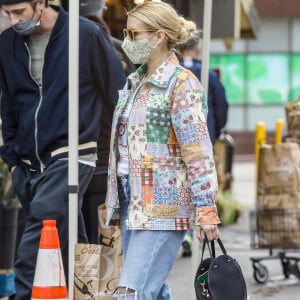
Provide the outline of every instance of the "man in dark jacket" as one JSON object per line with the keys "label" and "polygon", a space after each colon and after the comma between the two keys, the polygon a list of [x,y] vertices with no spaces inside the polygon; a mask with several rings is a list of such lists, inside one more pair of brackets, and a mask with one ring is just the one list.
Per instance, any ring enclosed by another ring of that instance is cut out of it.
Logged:
{"label": "man in dark jacket", "polygon": [[[220,136],[221,130],[226,124],[227,120],[228,108],[228,103],[226,97],[225,90],[217,75],[214,71],[210,70],[209,74],[208,93],[207,100],[208,109],[207,124],[212,144],[214,144],[216,139]],[[180,62],[182,65],[192,71],[198,78],[201,82],[201,61],[198,59],[201,55],[201,31],[197,31],[192,34],[190,39],[185,43],[178,46],[178,49],[182,55]]]}
{"label": "man in dark jacket", "polygon": [[[27,223],[19,246],[15,266],[16,282],[16,299],[30,299],[42,225],[42,220],[55,218],[59,233],[65,273],[68,271],[68,48],[69,16],[62,8],[48,6],[47,0],[0,0],[1,9],[8,16],[11,27],[0,34],[0,77],[2,132],[4,143],[0,150],[2,159],[7,163],[12,173],[12,178],[15,190],[27,214]],[[79,56],[79,169],[79,205],[78,242],[88,242],[81,211],[82,197],[91,178],[95,166],[98,140],[105,128],[100,128],[103,112],[112,110],[117,100],[117,91],[122,88],[125,79],[121,64],[107,35],[101,27],[86,19],[80,18]]]}

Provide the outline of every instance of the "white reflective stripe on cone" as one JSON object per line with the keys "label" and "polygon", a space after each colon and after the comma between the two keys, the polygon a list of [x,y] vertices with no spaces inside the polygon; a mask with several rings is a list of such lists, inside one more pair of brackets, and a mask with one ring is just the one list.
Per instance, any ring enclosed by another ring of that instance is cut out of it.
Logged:
{"label": "white reflective stripe on cone", "polygon": [[67,286],[66,284],[63,267],[61,253],[60,249],[39,249],[37,260],[37,266],[34,278],[34,286],[45,287]]}

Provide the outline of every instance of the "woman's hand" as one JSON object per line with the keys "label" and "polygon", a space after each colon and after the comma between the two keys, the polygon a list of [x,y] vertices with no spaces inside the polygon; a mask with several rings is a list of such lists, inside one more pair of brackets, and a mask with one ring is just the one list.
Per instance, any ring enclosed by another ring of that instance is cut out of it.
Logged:
{"label": "woman's hand", "polygon": [[219,230],[217,225],[202,225],[200,226],[196,226],[197,238],[198,240],[202,242],[204,237],[204,233],[206,234],[208,241],[210,241],[215,240],[219,238]]}

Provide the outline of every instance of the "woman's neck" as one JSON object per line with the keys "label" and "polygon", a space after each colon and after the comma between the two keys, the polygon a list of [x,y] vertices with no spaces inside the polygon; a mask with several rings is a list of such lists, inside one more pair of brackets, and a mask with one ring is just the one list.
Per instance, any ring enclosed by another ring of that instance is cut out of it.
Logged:
{"label": "woman's neck", "polygon": [[168,58],[171,53],[171,51],[167,50],[159,53],[157,53],[153,52],[151,56],[147,62],[147,78],[149,78],[164,61]]}

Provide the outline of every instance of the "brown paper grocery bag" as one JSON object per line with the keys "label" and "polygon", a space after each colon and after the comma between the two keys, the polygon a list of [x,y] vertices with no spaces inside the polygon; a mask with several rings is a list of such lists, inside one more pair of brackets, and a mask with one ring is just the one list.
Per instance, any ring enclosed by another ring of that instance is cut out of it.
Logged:
{"label": "brown paper grocery bag", "polygon": [[99,222],[99,244],[77,244],[75,250],[75,264],[74,287],[74,300],[85,300],[89,299],[98,300],[111,300],[116,299],[113,297],[118,285],[123,261],[122,258],[122,253],[121,232],[119,226],[105,226],[105,218],[106,214],[104,205],[100,205],[98,210]]}
{"label": "brown paper grocery bag", "polygon": [[119,281],[122,262],[120,258],[117,254],[117,249],[112,247],[107,247],[102,245],[92,244],[76,244],[75,253],[75,263],[74,286],[74,299],[79,300],[95,299],[96,300],[110,300],[115,299],[113,295],[116,290]]}
{"label": "brown paper grocery bag", "polygon": [[260,147],[259,152],[258,179],[258,187],[257,191],[258,195],[277,194],[288,194],[295,197],[300,197],[300,151],[297,143],[282,143],[284,144],[272,145],[264,145]]}
{"label": "brown paper grocery bag", "polygon": [[271,194],[259,195],[258,197],[258,201],[261,204],[259,208],[264,209],[295,209],[300,209],[300,201],[299,197],[290,195],[291,194]]}
{"label": "brown paper grocery bag", "polygon": [[74,279],[74,299],[78,300],[91,299],[97,299],[96,296],[98,294],[99,290],[100,268],[101,254],[103,246],[94,244],[75,244],[75,256]]}
{"label": "brown paper grocery bag", "polygon": [[257,219],[257,223],[259,240],[259,248],[274,248],[291,249],[300,247],[300,214],[298,208],[290,209],[270,209],[258,211]]}
{"label": "brown paper grocery bag", "polygon": [[300,100],[293,100],[295,101],[290,101],[285,104],[285,110],[287,123],[288,135],[289,138],[292,138],[299,143],[300,141]]}

